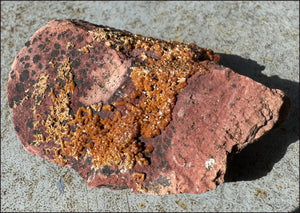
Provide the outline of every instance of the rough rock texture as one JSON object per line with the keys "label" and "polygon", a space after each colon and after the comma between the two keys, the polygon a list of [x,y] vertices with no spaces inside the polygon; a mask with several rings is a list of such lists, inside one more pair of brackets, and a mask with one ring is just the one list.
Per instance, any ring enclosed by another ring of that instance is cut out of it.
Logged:
{"label": "rough rock texture", "polygon": [[[114,189],[132,188],[136,192],[140,192],[159,195],[171,193],[201,193],[215,188],[219,184],[223,182],[227,161],[227,155],[232,152],[237,152],[260,137],[285,118],[289,104],[288,100],[282,91],[268,88],[252,80],[218,64],[218,57],[211,51],[192,45],[188,45],[189,51],[193,52],[197,57],[193,58],[193,63],[200,64],[204,71],[197,72],[187,79],[187,86],[182,89],[177,96],[177,100],[172,112],[172,119],[160,135],[150,138],[140,136],[136,139],[148,147],[154,146],[153,153],[142,153],[150,160],[150,166],[136,164],[132,169],[125,169],[121,170],[115,165],[97,169],[93,168],[91,157],[83,156],[77,158],[69,158],[65,165],[74,168],[82,177],[86,179],[89,187],[108,187]],[[45,137],[44,128],[41,123],[50,114],[49,107],[54,104],[48,94],[52,88],[57,88],[59,70],[56,68],[68,58],[72,62],[71,69],[75,86],[68,103],[71,109],[70,114],[75,115],[79,107],[92,105],[98,103],[109,104],[131,93],[136,89],[130,78],[131,68],[146,65],[142,57],[146,56],[159,61],[162,57],[154,50],[136,46],[129,48],[125,46],[118,46],[118,42],[111,42],[114,37],[101,34],[90,33],[98,29],[106,29],[106,32],[116,32],[130,36],[134,36],[125,32],[94,25],[76,20],[57,20],[49,23],[38,31],[26,44],[20,52],[13,63],[7,88],[7,93],[9,104],[13,111],[13,119],[16,131],[26,150],[54,162],[54,154],[46,150],[56,145],[53,140],[47,143],[36,144],[37,136]],[[138,184],[134,177],[136,173],[145,174],[145,180]],[[93,113],[109,117],[111,112],[93,110]],[[170,44],[184,46],[183,43]],[[168,42],[159,41],[161,45]],[[120,108],[120,112],[124,113],[124,109]],[[63,80],[60,85],[65,86]]]}

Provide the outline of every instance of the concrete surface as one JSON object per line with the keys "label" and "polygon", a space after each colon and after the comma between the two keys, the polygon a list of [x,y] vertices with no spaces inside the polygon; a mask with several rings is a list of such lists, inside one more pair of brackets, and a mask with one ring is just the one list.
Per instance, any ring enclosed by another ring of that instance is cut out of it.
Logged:
{"label": "concrete surface", "polygon": [[[103,2],[59,2],[53,1],[41,2],[37,1],[29,2],[1,2],[1,211],[139,211],[236,211],[240,212],[259,211],[299,211],[299,84],[299,2]],[[86,184],[73,170],[61,167],[26,152],[15,134],[6,97],[6,85],[10,68],[14,58],[33,33],[54,18],[79,18],[93,23],[106,25],[162,39],[193,42],[200,46],[210,48],[221,54],[223,64],[268,86],[281,89],[291,98],[292,104],[290,117],[280,128],[265,136],[256,143],[246,148],[229,165],[226,181],[215,190],[202,194],[183,194],[163,196],[135,195],[130,190],[114,191],[107,189],[87,188]],[[64,189],[62,193],[62,182]]]}

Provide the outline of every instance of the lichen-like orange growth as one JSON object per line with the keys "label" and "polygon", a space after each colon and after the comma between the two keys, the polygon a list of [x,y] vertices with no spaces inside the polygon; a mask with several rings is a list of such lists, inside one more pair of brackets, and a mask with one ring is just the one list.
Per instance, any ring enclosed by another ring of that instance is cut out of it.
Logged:
{"label": "lichen-like orange growth", "polygon": [[[53,141],[57,146],[52,148],[54,160],[61,165],[67,163],[69,158],[91,157],[94,169],[100,169],[106,166],[117,165],[119,169],[127,168],[131,168],[137,163],[141,165],[149,165],[149,161],[145,157],[143,153],[150,153],[154,150],[152,146],[144,148],[137,138],[141,135],[148,138],[159,135],[171,120],[171,114],[176,102],[176,96],[187,84],[187,79],[196,72],[205,72],[205,68],[199,61],[195,60],[196,56],[194,51],[189,46],[176,42],[162,42],[156,39],[144,37],[127,33],[114,32],[104,29],[100,29],[92,31],[94,40],[101,42],[108,41],[106,42],[115,43],[119,46],[118,50],[137,48],[144,50],[140,57],[144,62],[144,66],[132,67],[131,78],[136,90],[131,93],[129,98],[121,98],[114,103],[109,103],[103,106],[102,103],[85,107],[80,107],[74,116],[71,115],[70,98],[75,88],[71,67],[72,63],[67,59],[57,68],[58,74],[57,79],[61,79],[66,83],[63,88],[58,82],[51,90],[49,94],[53,102],[53,106],[50,106],[50,113],[47,118],[43,123],[46,128],[47,137],[43,141],[48,142]],[[112,117],[102,117],[97,114],[93,114],[92,109],[99,111],[111,111]],[[155,59],[147,55],[145,51],[153,51],[160,59]],[[114,107],[121,106],[126,108],[123,114]],[[147,190],[141,185],[137,185],[138,190],[143,191]],[[139,180],[143,181],[145,176],[139,174]],[[139,101],[133,102],[134,99]]]}

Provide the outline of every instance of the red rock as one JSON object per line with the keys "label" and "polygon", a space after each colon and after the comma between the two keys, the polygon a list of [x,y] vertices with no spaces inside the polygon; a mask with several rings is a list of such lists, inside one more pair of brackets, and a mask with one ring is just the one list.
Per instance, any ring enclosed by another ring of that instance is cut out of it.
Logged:
{"label": "red rock", "polygon": [[[94,169],[91,156],[81,154],[78,158],[66,157],[67,161],[65,166],[72,167],[87,181],[89,187],[107,187],[113,189],[131,188],[137,193],[139,192],[160,195],[171,193],[201,193],[215,188],[224,181],[228,153],[239,151],[262,136],[285,118],[289,104],[288,100],[282,91],[268,88],[252,80],[218,64],[218,56],[211,51],[192,44],[188,45],[177,42],[166,42],[152,38],[148,39],[155,42],[162,48],[150,49],[154,44],[147,47],[137,45],[137,41],[128,45],[120,38],[124,37],[135,39],[134,35],[127,32],[75,20],[56,20],[49,23],[38,31],[34,35],[20,52],[13,63],[7,87],[7,95],[9,104],[13,111],[13,119],[16,131],[24,147],[28,151],[51,161],[55,158],[52,151],[48,153],[47,149],[58,145],[52,140],[47,143],[43,142],[39,145],[32,143],[38,139],[42,141],[48,137],[45,127],[42,123],[50,113],[49,106],[54,105],[52,98],[48,94],[53,87],[56,97],[60,96],[57,81],[64,87],[71,78],[70,73],[74,76],[75,87],[73,92],[69,93],[70,115],[75,114],[81,106],[89,106],[96,103],[110,104],[125,97],[135,90],[135,85],[130,77],[131,67],[148,66],[146,56],[156,61],[162,60],[160,49],[166,56],[170,48],[187,48],[186,62],[201,69],[187,79],[187,86],[182,89],[177,96],[177,100],[172,112],[172,119],[160,135],[152,137],[144,137],[139,133],[136,139],[142,142],[149,150],[154,147],[153,152],[139,151],[150,160],[150,165],[142,166],[136,163],[132,169],[120,169],[116,165],[105,166],[101,169]],[[96,107],[93,113],[112,118],[115,111],[119,110],[122,114],[126,114],[126,107],[115,106],[112,111],[103,111],[97,112]],[[65,80],[58,76],[60,66],[68,56],[71,63],[71,72],[64,70]],[[132,100],[132,104],[136,104],[145,98],[144,94]],[[43,81],[43,77],[46,83],[38,88],[37,81]],[[145,41],[145,37],[135,36],[139,39]],[[36,105],[36,112],[31,108]],[[62,115],[65,111],[61,111],[58,115]],[[181,59],[174,57],[173,61]],[[182,49],[178,54],[183,54]],[[65,141],[69,140],[67,135]]]}

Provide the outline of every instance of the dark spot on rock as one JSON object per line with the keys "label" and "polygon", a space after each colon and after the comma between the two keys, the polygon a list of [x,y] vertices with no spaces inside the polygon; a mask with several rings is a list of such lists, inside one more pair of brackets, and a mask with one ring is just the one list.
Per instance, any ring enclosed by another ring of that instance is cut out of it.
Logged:
{"label": "dark spot on rock", "polygon": [[74,78],[75,85],[78,86],[82,84],[83,83],[83,79],[82,78],[80,79]]}
{"label": "dark spot on rock", "polygon": [[33,134],[36,134],[34,135],[39,134],[43,134],[44,132],[43,131],[38,129],[34,129],[33,132]]}
{"label": "dark spot on rock", "polygon": [[37,38],[34,38],[32,42],[33,45],[37,40]]}
{"label": "dark spot on rock", "polygon": [[171,139],[167,137],[164,137],[164,142],[168,145],[172,144],[171,143]]}
{"label": "dark spot on rock", "polygon": [[20,128],[17,126],[15,126],[15,131],[18,132],[20,131]]}
{"label": "dark spot on rock", "polygon": [[80,107],[85,107],[85,104],[81,103],[83,102],[78,102],[77,106]]}
{"label": "dark spot on rock", "polygon": [[49,115],[49,111],[45,111],[44,114],[46,117]]}
{"label": "dark spot on rock", "polygon": [[54,45],[55,49],[60,49],[61,47],[62,46],[58,43],[55,43]]}
{"label": "dark spot on rock", "polygon": [[58,34],[57,38],[59,41],[62,35],[60,34]]}
{"label": "dark spot on rock", "polygon": [[[36,73],[33,69],[31,73],[32,76],[36,74]],[[32,85],[33,85],[33,84],[32,83]]]}
{"label": "dark spot on rock", "polygon": [[28,48],[28,53],[31,53],[32,52],[32,48],[30,48],[29,50]]}
{"label": "dark spot on rock", "polygon": [[62,33],[62,37],[64,38],[68,32],[69,30],[70,29],[67,30],[63,32]]}
{"label": "dark spot on rock", "polygon": [[235,106],[235,103],[230,103],[230,108],[231,108]]}
{"label": "dark spot on rock", "polygon": [[40,95],[36,98],[37,102],[43,101],[42,100],[44,97],[44,95]]}
{"label": "dark spot on rock", "polygon": [[26,61],[28,61],[30,58],[29,54],[28,56],[27,54],[24,59]]}
{"label": "dark spot on rock", "polygon": [[80,72],[78,73],[81,73],[81,75],[84,75],[82,76],[87,77],[87,69],[82,69],[78,71]]}
{"label": "dark spot on rock", "polygon": [[85,66],[90,67],[90,64],[88,63],[85,64],[87,65]]}
{"label": "dark spot on rock", "polygon": [[65,81],[63,79],[59,78],[58,77],[57,81],[63,88],[65,85]]}
{"label": "dark spot on rock", "polygon": [[184,147],[188,147],[190,145],[188,145],[184,143]]}
{"label": "dark spot on rock", "polygon": [[113,173],[115,172],[109,168],[111,167],[107,166],[104,166],[103,170],[102,168],[100,172],[104,175],[108,177]]}
{"label": "dark spot on rock", "polygon": [[92,164],[92,158],[91,157],[87,157],[86,164],[91,166]]}
{"label": "dark spot on rock", "polygon": [[170,138],[174,137],[173,136],[173,135],[172,131],[168,130],[170,131],[167,131],[167,136]]}
{"label": "dark spot on rock", "polygon": [[47,36],[45,39],[45,42],[50,42],[49,38]]}
{"label": "dark spot on rock", "polygon": [[83,91],[85,88],[90,88],[90,83],[86,82],[85,80],[83,84],[82,82],[82,86],[81,84],[82,88]]}
{"label": "dark spot on rock", "polygon": [[81,62],[79,58],[78,58],[74,60],[72,64],[73,69],[74,68],[78,68],[80,66]]}
{"label": "dark spot on rock", "polygon": [[165,166],[167,163],[167,162],[168,161],[164,160],[162,161],[161,162],[161,167]]}
{"label": "dark spot on rock", "polygon": [[38,68],[41,70],[43,67],[41,63],[39,63]]}
{"label": "dark spot on rock", "polygon": [[45,48],[45,44],[42,44],[38,45],[39,50],[43,50]]}
{"label": "dark spot on rock", "polygon": [[28,120],[27,121],[26,126],[31,129],[34,127],[33,124],[33,119],[32,118]]}
{"label": "dark spot on rock", "polygon": [[102,82],[98,82],[97,84],[100,88],[104,88],[104,86]]}
{"label": "dark spot on rock", "polygon": [[165,156],[165,154],[162,150],[161,145],[159,145],[156,147],[158,156],[163,157]]}
{"label": "dark spot on rock", "polygon": [[54,84],[52,83],[50,83],[48,87],[47,87],[45,91],[48,92],[50,92],[52,87],[53,88],[54,88]]}
{"label": "dark spot on rock", "polygon": [[45,53],[50,51],[50,48],[45,49],[43,52],[45,52]]}
{"label": "dark spot on rock", "polygon": [[14,103],[18,106],[20,102],[22,99],[22,97],[18,96],[13,96],[15,97],[11,98],[9,105],[10,108],[14,107]]}
{"label": "dark spot on rock", "polygon": [[179,152],[178,154],[178,157],[181,158],[182,158],[182,156]]}
{"label": "dark spot on rock", "polygon": [[24,61],[24,57],[22,57],[21,59],[20,57],[20,62],[23,62]]}
{"label": "dark spot on rock", "polygon": [[108,79],[111,75],[109,71],[104,71],[102,74],[102,76],[104,79]]}
{"label": "dark spot on rock", "polygon": [[162,177],[160,174],[160,176],[157,180],[153,181],[157,184],[159,184],[163,186],[164,187],[170,186],[171,184],[170,180],[166,177]]}
{"label": "dark spot on rock", "polygon": [[78,55],[78,51],[74,49],[70,51],[67,55],[67,56],[71,55],[72,57],[76,57]]}
{"label": "dark spot on rock", "polygon": [[14,70],[11,70],[10,72],[10,76],[13,80],[15,78],[15,74]]}
{"label": "dark spot on rock", "polygon": [[230,85],[234,88],[236,88],[236,84],[234,84]]}
{"label": "dark spot on rock", "polygon": [[161,141],[161,135],[159,135],[153,138],[156,143],[162,142]]}
{"label": "dark spot on rock", "polygon": [[27,41],[25,44],[26,47],[29,47],[30,45],[30,41]]}
{"label": "dark spot on rock", "polygon": [[59,50],[52,50],[51,54],[51,58],[52,56],[53,58],[58,56],[59,54]]}
{"label": "dark spot on rock", "polygon": [[37,63],[41,60],[41,56],[39,55],[35,55],[33,58],[33,63],[37,64],[35,63]]}
{"label": "dark spot on rock", "polygon": [[61,50],[61,55],[65,55],[66,54],[65,50]]}
{"label": "dark spot on rock", "polygon": [[23,83],[17,83],[15,87],[15,92],[19,94],[25,93],[24,92],[24,87]]}
{"label": "dark spot on rock", "polygon": [[[61,64],[60,62],[53,71],[56,76],[58,73],[57,69]],[[49,67],[47,64],[45,69],[47,69],[45,70],[49,69]],[[51,65],[51,67],[52,67],[52,66]]]}
{"label": "dark spot on rock", "polygon": [[236,101],[239,101],[240,99],[240,97],[236,98]]}
{"label": "dark spot on rock", "polygon": [[26,63],[24,67],[25,68],[29,68],[30,64],[28,63]]}
{"label": "dark spot on rock", "polygon": [[195,122],[193,122],[190,128],[192,130],[194,130]]}
{"label": "dark spot on rock", "polygon": [[166,150],[167,150],[168,146],[165,144],[163,144],[163,149]]}
{"label": "dark spot on rock", "polygon": [[46,149],[45,148],[41,149],[43,150],[43,154],[46,155],[47,155]]}
{"label": "dark spot on rock", "polygon": [[78,33],[76,41],[79,43],[82,41],[83,41],[83,37],[79,34]]}
{"label": "dark spot on rock", "polygon": [[20,81],[22,82],[26,81],[29,77],[29,71],[28,70],[24,70],[20,75]]}

